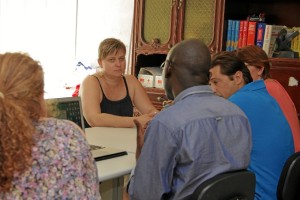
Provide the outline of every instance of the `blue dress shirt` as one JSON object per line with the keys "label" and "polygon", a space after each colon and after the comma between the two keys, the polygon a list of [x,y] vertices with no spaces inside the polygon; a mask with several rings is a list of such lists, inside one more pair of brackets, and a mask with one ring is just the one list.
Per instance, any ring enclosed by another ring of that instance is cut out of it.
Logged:
{"label": "blue dress shirt", "polygon": [[228,99],[239,106],[245,113],[250,121],[252,132],[252,142],[253,148],[251,154],[251,159],[249,169],[255,173],[256,177],[256,190],[255,199],[268,200],[272,200],[277,199],[276,194],[277,186],[283,165],[287,159],[294,151],[294,145],[291,130],[285,117],[277,102],[267,91],[263,80],[259,80],[248,84],[243,87]]}
{"label": "blue dress shirt", "polygon": [[246,116],[238,107],[227,100],[214,95],[208,86],[195,86],[181,92],[174,101],[174,104],[157,114],[149,124],[145,134],[145,142],[130,181],[128,190],[131,200],[149,200],[172,199],[181,200],[191,195],[199,184],[212,177],[223,172],[247,168],[249,164],[251,148],[251,130],[250,125]]}

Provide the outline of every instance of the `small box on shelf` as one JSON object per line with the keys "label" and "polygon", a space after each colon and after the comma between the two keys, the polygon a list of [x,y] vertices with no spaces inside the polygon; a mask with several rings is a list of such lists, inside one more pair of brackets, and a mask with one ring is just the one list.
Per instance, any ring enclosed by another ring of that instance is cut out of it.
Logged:
{"label": "small box on shelf", "polygon": [[138,76],[138,80],[139,80],[143,87],[154,87],[154,76],[150,75],[140,74]]}
{"label": "small box on shelf", "polygon": [[155,76],[155,82],[154,87],[157,88],[162,88],[163,90],[164,86],[163,88],[163,83],[162,76]]}
{"label": "small box on shelf", "polygon": [[144,87],[148,87],[163,88],[162,78],[161,73],[162,75],[162,69],[159,67],[142,67],[139,72],[138,77],[138,79]]}

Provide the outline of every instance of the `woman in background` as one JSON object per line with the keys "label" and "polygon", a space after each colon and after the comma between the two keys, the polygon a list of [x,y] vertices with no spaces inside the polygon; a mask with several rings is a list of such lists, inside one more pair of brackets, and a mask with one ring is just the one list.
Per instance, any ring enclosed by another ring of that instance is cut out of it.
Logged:
{"label": "woman in background", "polygon": [[268,91],[271,96],[275,98],[284,114],[289,124],[293,134],[295,150],[296,152],[300,151],[300,131],[299,120],[298,120],[296,108],[292,100],[287,92],[281,84],[276,80],[271,78],[270,71],[270,63],[267,55],[262,49],[257,46],[248,46],[241,48],[236,51],[237,56],[245,63],[249,70],[254,81],[260,79],[264,79],[265,84]]}
{"label": "woman in background", "polygon": [[134,127],[133,116],[133,107],[135,106],[141,114],[138,118],[145,124],[151,119],[157,111],[151,102],[145,90],[135,76],[131,75],[124,75],[126,65],[126,61],[125,57],[126,53],[126,48],[123,42],[114,38],[107,38],[100,43],[98,51],[98,62],[102,70],[85,78],[80,88],[80,94],[82,102],[84,116],[89,125],[93,127],[96,126],[119,127]]}
{"label": "woman in background", "polygon": [[44,89],[44,77],[42,68],[40,64],[27,55],[19,53],[6,53],[0,55],[0,163],[0,199],[96,199],[100,199],[99,188],[99,184],[97,176],[97,170],[87,142],[80,128],[72,122],[65,120],[60,120],[53,118],[44,118],[45,114]]}

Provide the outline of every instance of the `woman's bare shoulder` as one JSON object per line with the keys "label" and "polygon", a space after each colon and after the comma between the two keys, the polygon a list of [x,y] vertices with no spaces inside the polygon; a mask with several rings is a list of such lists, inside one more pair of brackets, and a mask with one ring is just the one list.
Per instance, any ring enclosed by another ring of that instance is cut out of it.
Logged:
{"label": "woman's bare shoulder", "polygon": [[94,75],[89,75],[85,77],[80,86],[80,95],[86,94],[86,92],[91,93],[98,93],[100,89],[99,85],[98,76],[95,75],[97,74],[92,74]]}
{"label": "woman's bare shoulder", "polygon": [[97,78],[98,80],[100,78],[98,74],[96,72],[95,74],[89,75],[84,78],[82,82],[84,84],[94,84],[98,82]]}

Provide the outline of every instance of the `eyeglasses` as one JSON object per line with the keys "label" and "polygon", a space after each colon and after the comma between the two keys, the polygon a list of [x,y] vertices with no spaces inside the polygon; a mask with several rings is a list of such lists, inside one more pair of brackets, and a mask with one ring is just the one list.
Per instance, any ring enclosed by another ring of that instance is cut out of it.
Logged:
{"label": "eyeglasses", "polygon": [[165,60],[160,66],[161,69],[164,69],[165,65],[165,61],[166,62]]}
{"label": "eyeglasses", "polygon": [[166,67],[170,66],[171,67],[177,64],[174,64],[176,63],[169,61],[171,60],[166,60],[161,64],[160,68],[163,69]]}

